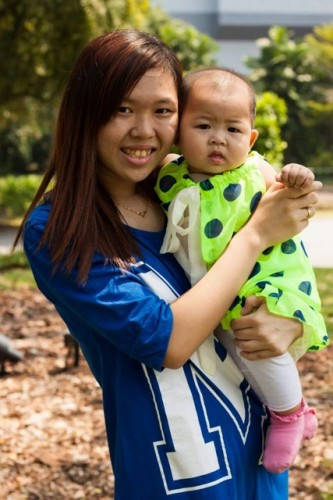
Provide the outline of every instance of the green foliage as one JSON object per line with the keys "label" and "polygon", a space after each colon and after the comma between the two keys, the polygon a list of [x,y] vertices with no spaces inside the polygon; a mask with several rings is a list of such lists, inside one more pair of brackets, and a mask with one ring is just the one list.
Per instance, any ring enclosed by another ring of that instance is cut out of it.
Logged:
{"label": "green foliage", "polygon": [[265,92],[257,98],[257,113],[255,123],[255,128],[259,131],[259,136],[255,144],[254,149],[263,154],[268,162],[278,169],[283,165],[284,153],[286,146],[286,142],[282,140],[281,133],[281,126],[287,122],[287,110],[285,101],[272,92]]}
{"label": "green foliage", "polygon": [[304,37],[314,52],[317,61],[323,69],[325,77],[321,83],[327,89],[326,96],[326,102],[322,103],[310,98],[309,103],[309,115],[306,120],[306,125],[308,132],[307,137],[309,148],[316,153],[311,156],[311,165],[317,173],[318,171],[323,180],[332,178],[333,166],[333,147],[332,134],[333,112],[333,95],[332,91],[333,79],[333,23],[315,27],[312,34]]}
{"label": "green foliage", "polygon": [[[2,128],[0,134],[0,155],[1,175],[16,174],[20,174],[28,172],[41,173],[44,169],[48,160],[51,143],[51,135],[43,132],[42,128],[37,124],[29,112],[30,119],[23,123],[15,113],[7,111],[2,114]],[[32,103],[30,111],[35,107]]]}
{"label": "green foliage", "polygon": [[0,72],[2,76],[0,80],[0,148],[1,174],[29,171],[40,171],[45,168],[46,158],[49,153],[50,137],[57,101],[75,57],[89,36],[89,27],[85,12],[82,8],[80,0],[36,0],[32,2],[28,0],[0,0]]}
{"label": "green foliage", "polygon": [[11,100],[28,96],[47,102],[52,101],[62,87],[65,78],[75,56],[90,35],[88,21],[80,0],[33,0],[1,0],[0,5],[0,52],[2,56],[0,60],[0,70],[2,77],[0,83],[0,103],[4,104]]}
{"label": "green foliage", "polygon": [[150,4],[149,0],[81,0],[81,4],[89,24],[90,38],[115,29],[127,28],[134,27],[139,30],[147,31],[149,23],[149,19],[153,14],[153,10]]}
{"label": "green foliage", "polygon": [[332,134],[333,112],[333,102],[329,103],[319,103],[315,101],[309,101],[309,108],[307,116],[304,122],[306,133],[306,145],[309,152],[309,156],[308,165],[324,178],[332,178],[333,170],[333,147]]}
{"label": "green foliage", "polygon": [[329,24],[315,27],[314,26],[313,33],[306,36],[305,39],[309,46],[313,49],[316,59],[319,63],[325,69],[327,80],[328,85],[332,85],[333,79],[333,23]]}
{"label": "green foliage", "polygon": [[211,53],[217,50],[217,44],[209,37],[200,33],[193,27],[178,20],[174,20],[165,12],[158,8],[151,7],[149,0],[36,0],[0,0],[0,71],[2,76],[0,82],[0,175],[28,172],[42,172],[45,168],[52,138],[51,137],[57,106],[63,87],[74,61],[82,47],[89,39],[117,28],[133,27],[159,36],[174,49],[182,61],[186,71],[200,65],[213,64],[214,60]]}
{"label": "green foliage", "polygon": [[36,283],[34,279],[25,254],[21,251],[15,251],[14,253],[7,255],[0,255],[0,290],[11,290],[14,288],[24,288],[28,287],[30,289],[36,288]]}
{"label": "green foliage", "polygon": [[175,53],[181,62],[184,70],[186,72],[201,66],[208,66],[216,64],[216,59],[214,54],[218,51],[218,44],[209,36],[200,32],[194,27],[187,23],[177,19],[171,19],[167,14],[160,10],[156,9],[150,20],[149,27],[149,31],[159,36]]}
{"label": "green foliage", "polygon": [[6,217],[13,218],[22,216],[30,204],[34,196],[41,181],[41,176],[34,174],[17,176],[8,175],[10,176],[0,178],[0,214]]}
{"label": "green foliage", "polygon": [[201,66],[208,66],[217,64],[213,53],[217,51],[218,47],[208,35],[201,34],[192,26],[184,23],[175,21],[171,24],[166,24],[160,27],[159,34],[164,42],[172,48],[182,63],[183,69],[186,72]]}
{"label": "green foliage", "polygon": [[161,38],[166,44],[172,48],[182,62],[184,70],[187,71],[199,66],[216,64],[216,61],[213,55],[218,49],[218,45],[212,38],[205,34],[201,33],[191,25],[178,19],[173,19],[162,9],[158,6],[153,8],[148,0],[86,0],[84,6],[85,11],[89,20],[91,32],[93,36],[110,30],[116,28],[123,28],[134,27],[137,29],[148,32]]}
{"label": "green foliage", "polygon": [[15,252],[11,254],[7,254],[1,255],[0,253],[0,272],[2,272],[9,269],[16,268],[28,268],[29,266],[28,260],[23,251],[15,251]]}
{"label": "green foliage", "polygon": [[[284,99],[288,107],[296,106],[300,110],[307,105],[305,104],[310,98],[323,101],[324,97],[322,90],[318,84],[323,76],[323,72],[318,67],[315,60],[315,56],[308,43],[303,40],[293,40],[292,33],[282,26],[272,26],[268,32],[268,38],[258,40],[258,44],[261,49],[261,53],[257,59],[249,57],[246,60],[246,64],[252,71],[250,78],[258,91],[270,90]],[[291,112],[296,112],[292,108]]]}
{"label": "green foliage", "polygon": [[197,59],[198,64],[206,64],[204,59],[207,52],[215,50],[217,46],[208,35],[203,35],[190,25],[173,19],[159,8],[152,8],[148,0],[73,0],[69,2],[65,0],[19,0],[0,0],[0,70],[2,77],[0,81],[0,106],[19,98],[33,97],[39,101],[54,102],[59,95],[76,56],[88,39],[117,28],[133,27],[159,34],[177,48],[179,55],[184,50],[187,62],[186,67],[191,67]]}
{"label": "green foliage", "polygon": [[[268,38],[258,40],[258,45],[262,49],[258,58],[247,58],[246,63],[251,70],[250,78],[258,93],[266,91],[272,91],[285,101],[288,113],[288,120],[282,130],[282,138],[288,145],[284,159],[289,162],[294,161],[305,164],[311,164],[313,158],[320,156],[321,151],[326,148],[326,144],[321,142],[320,134],[314,129],[307,128],[309,120],[314,120],[313,102],[324,105],[328,98],[327,88],[327,71],[318,58],[318,53],[306,39],[294,40],[291,32],[284,27],[274,26],[268,31]],[[333,166],[333,158],[330,165]]]}

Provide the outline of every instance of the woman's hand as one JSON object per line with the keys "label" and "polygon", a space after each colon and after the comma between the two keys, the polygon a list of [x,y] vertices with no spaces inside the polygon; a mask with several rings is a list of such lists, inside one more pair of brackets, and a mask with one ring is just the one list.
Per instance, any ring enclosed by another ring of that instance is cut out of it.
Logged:
{"label": "woman's hand", "polygon": [[263,196],[256,210],[249,221],[241,231],[251,231],[252,234],[256,234],[265,248],[289,239],[303,230],[308,224],[309,211],[307,207],[311,206],[311,217],[314,213],[314,206],[318,201],[318,196],[316,192],[322,188],[322,183],[318,181],[314,181],[299,188],[284,188],[283,185],[276,183],[271,186]]}
{"label": "woman's hand", "polygon": [[242,317],[233,320],[231,324],[235,337],[235,343],[241,350],[241,356],[249,360],[258,360],[278,356],[285,353],[293,342],[303,334],[303,326],[299,321],[288,318],[275,315],[270,313],[267,308],[264,298],[253,296],[248,298],[242,312]]}

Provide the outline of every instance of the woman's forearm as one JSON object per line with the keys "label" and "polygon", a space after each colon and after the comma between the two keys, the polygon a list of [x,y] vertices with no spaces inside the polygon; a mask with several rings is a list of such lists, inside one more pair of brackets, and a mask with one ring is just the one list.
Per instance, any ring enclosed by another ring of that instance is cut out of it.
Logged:
{"label": "woman's forearm", "polygon": [[237,293],[249,275],[259,255],[264,248],[260,239],[254,232],[243,230],[236,235],[230,243],[223,255],[197,284],[171,305],[174,319],[173,327],[168,350],[164,363],[166,367],[175,368],[182,366],[216,327],[232,302]]}

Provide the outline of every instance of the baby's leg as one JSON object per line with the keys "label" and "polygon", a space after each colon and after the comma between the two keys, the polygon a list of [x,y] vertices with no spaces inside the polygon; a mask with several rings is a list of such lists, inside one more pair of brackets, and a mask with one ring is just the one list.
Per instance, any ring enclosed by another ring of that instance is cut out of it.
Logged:
{"label": "baby's leg", "polygon": [[249,361],[239,356],[230,332],[225,332],[217,336],[229,352],[244,375],[263,402],[270,409],[271,423],[267,435],[263,460],[264,466],[272,472],[281,472],[290,466],[295,459],[304,438],[311,438],[314,434],[318,425],[314,410],[310,410],[303,401],[301,385],[297,369],[292,357],[289,353],[273,358],[256,361]]}
{"label": "baby's leg", "polygon": [[263,403],[269,407],[272,411],[286,411],[299,405],[302,398],[302,391],[297,369],[293,360],[289,353],[282,356],[253,362],[247,360],[239,355],[239,349],[235,346],[233,333],[229,331],[224,331],[217,329],[216,334],[218,339],[230,354],[241,371]]}

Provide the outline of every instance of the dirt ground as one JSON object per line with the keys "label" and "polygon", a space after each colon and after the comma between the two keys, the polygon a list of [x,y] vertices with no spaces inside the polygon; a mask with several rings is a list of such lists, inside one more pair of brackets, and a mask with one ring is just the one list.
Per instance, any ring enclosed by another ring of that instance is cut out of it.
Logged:
{"label": "dirt ground", "polygon": [[[67,359],[67,348],[64,344],[64,325],[52,307],[37,290],[21,290],[0,292],[0,332],[10,338],[15,348],[24,353],[24,360],[14,365],[6,364],[6,372],[0,378],[0,500],[68,500],[77,499],[100,500],[113,498],[113,475],[109,461],[104,428],[100,390],[90,373],[81,355],[79,366],[75,367],[71,358]],[[290,499],[296,500],[305,499],[324,500],[333,499],[333,346],[318,354],[306,354],[299,364],[306,398],[310,404],[316,407],[320,423],[316,437],[305,444],[291,470],[290,479]]]}

